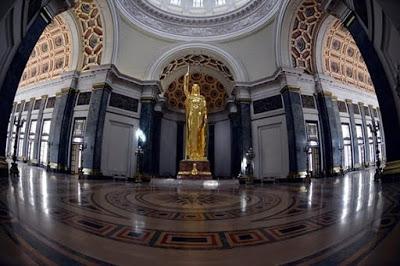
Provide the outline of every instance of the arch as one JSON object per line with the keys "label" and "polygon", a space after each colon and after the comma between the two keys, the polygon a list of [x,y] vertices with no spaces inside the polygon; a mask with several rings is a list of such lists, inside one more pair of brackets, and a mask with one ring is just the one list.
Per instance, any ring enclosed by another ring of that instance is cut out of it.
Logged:
{"label": "arch", "polygon": [[352,36],[344,26],[340,20],[330,15],[322,24],[317,39],[315,47],[315,51],[316,69],[318,73],[322,73],[331,77],[337,81],[371,93],[375,93],[374,87],[371,80],[369,72],[359,49]]}
{"label": "arch", "polygon": [[67,15],[58,15],[45,29],[41,35],[33,50],[22,75],[19,87],[23,87],[37,82],[54,78],[58,76],[63,72],[72,70],[77,59],[73,57],[74,43],[73,36],[70,25],[66,22]]}
{"label": "arch", "polygon": [[[208,113],[214,113],[219,112],[224,110],[225,108],[226,101],[228,97],[226,89],[223,84],[219,79],[215,77],[211,74],[207,74],[204,72],[199,72],[193,71],[191,75],[190,84],[197,83],[201,86],[201,94],[206,98]],[[167,100],[167,106],[173,110],[179,112],[183,111],[184,107],[184,101],[186,98],[183,92],[184,72],[180,75],[176,76],[172,82],[171,81],[165,91],[164,95]]]}
{"label": "arch", "polygon": [[291,67],[300,68],[309,73],[316,73],[315,50],[314,44],[318,35],[321,24],[327,18],[327,14],[322,9],[320,0],[285,0],[282,5],[278,18],[276,33],[276,55],[278,67]]}
{"label": "arch", "polygon": [[293,15],[297,7],[302,0],[283,0],[277,17],[277,21],[275,31],[275,44],[276,48],[275,50],[276,56],[275,54],[276,59],[277,67],[284,68],[291,67],[291,64],[289,52],[289,38],[290,34]]}
{"label": "arch", "polygon": [[[115,27],[118,26],[117,18],[112,1],[101,0],[97,0],[89,2],[80,0],[73,9],[72,12],[79,26],[81,39],[81,56],[79,62],[78,70],[87,70],[92,66],[96,66],[113,62],[113,56],[116,54],[114,41],[116,32]],[[106,23],[110,21],[113,23]]]}
{"label": "arch", "polygon": [[192,54],[203,54],[208,55],[223,62],[231,71],[233,75],[233,79],[237,82],[245,82],[249,80],[248,75],[245,71],[244,66],[231,55],[227,52],[220,48],[209,44],[199,43],[188,43],[186,44],[178,45],[158,56],[154,64],[150,66],[146,73],[146,79],[151,80],[159,80],[161,74],[164,68],[172,61],[177,58]]}

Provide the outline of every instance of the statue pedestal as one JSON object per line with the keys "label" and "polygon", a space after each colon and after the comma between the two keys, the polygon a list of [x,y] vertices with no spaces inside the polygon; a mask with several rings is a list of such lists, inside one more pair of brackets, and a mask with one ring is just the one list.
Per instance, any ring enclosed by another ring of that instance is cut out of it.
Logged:
{"label": "statue pedestal", "polygon": [[177,179],[201,180],[210,180],[212,179],[212,175],[210,169],[210,165],[208,160],[182,160],[179,164],[179,170],[178,174]]}

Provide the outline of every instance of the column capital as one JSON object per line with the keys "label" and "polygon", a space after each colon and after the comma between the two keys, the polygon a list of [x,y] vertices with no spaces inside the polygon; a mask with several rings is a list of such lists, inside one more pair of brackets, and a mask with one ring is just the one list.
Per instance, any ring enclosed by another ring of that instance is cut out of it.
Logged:
{"label": "column capital", "polygon": [[42,94],[41,99],[47,99],[48,97],[48,95],[43,95]]}
{"label": "column capital", "polygon": [[[332,97],[333,98],[334,97],[332,92],[328,91],[322,91],[318,93],[321,94],[323,96],[328,97]],[[337,100],[337,97],[336,98]]]}
{"label": "column capital", "polygon": [[92,91],[98,90],[102,90],[104,89],[108,90],[112,90],[112,88],[108,83],[104,82],[99,82],[101,83],[97,83],[93,84],[92,89]]}
{"label": "column capital", "polygon": [[166,97],[159,95],[158,95],[154,109],[157,112],[161,112],[165,109],[166,99],[167,101]]}
{"label": "column capital", "polygon": [[154,102],[156,101],[158,96],[161,92],[160,86],[157,84],[145,84],[147,85],[143,85],[142,89],[141,102]]}
{"label": "column capital", "polygon": [[240,86],[236,85],[234,88],[233,92],[235,96],[237,102],[250,103],[251,103],[251,98],[250,87],[246,86]]}
{"label": "column capital", "polygon": [[332,96],[332,101],[336,101],[337,102],[338,101],[338,97],[336,96]]}
{"label": "column capital", "polygon": [[75,2],[74,0],[51,0],[46,2],[48,3],[43,7],[51,18],[53,18],[59,14],[73,7],[73,6]]}
{"label": "column capital", "polygon": [[65,88],[61,89],[61,91],[56,93],[56,97],[58,97],[69,94],[70,93],[76,93],[80,91],[78,90],[73,88],[67,87],[69,88]]}
{"label": "column capital", "polygon": [[334,16],[342,21],[345,21],[352,15],[352,11],[344,1],[330,0],[322,0],[321,3],[322,8],[329,14],[333,15]]}
{"label": "column capital", "polygon": [[283,94],[287,92],[292,92],[301,94],[300,93],[300,89],[299,87],[289,86],[285,86],[285,87],[281,89],[280,93]]}
{"label": "column capital", "polygon": [[351,104],[354,102],[350,99],[345,99],[345,101],[347,104]]}

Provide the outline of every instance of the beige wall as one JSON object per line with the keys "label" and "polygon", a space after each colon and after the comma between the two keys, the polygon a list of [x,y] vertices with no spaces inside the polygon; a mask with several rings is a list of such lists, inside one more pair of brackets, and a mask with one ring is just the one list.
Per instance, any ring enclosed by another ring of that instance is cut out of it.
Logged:
{"label": "beige wall", "polygon": [[[154,35],[143,31],[133,25],[120,15],[118,46],[115,64],[122,73],[129,75],[142,80],[146,79],[146,71],[166,52],[176,46],[183,44],[183,42],[175,42],[158,38]],[[274,19],[261,29],[247,36],[238,39],[216,43],[208,43],[219,48],[232,55],[239,64],[243,66],[244,70],[248,75],[251,82],[271,75],[276,71],[275,46],[273,41],[275,37],[274,28]]]}

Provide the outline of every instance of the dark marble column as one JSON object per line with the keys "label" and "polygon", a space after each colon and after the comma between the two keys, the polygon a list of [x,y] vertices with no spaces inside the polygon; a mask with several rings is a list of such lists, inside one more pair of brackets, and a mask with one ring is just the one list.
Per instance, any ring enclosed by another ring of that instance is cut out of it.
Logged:
{"label": "dark marble column", "polygon": [[31,119],[32,111],[34,106],[35,98],[31,98],[29,102],[29,106],[27,111],[27,115],[25,123],[25,128],[23,146],[23,155],[24,161],[26,161],[28,156],[28,143],[30,128]]}
{"label": "dark marble column", "polygon": [[[338,105],[338,101],[337,97],[333,96],[332,98],[333,104],[333,109],[336,122],[337,126],[338,142],[339,147],[344,147],[344,143],[342,130],[342,126],[339,109]],[[342,151],[339,151],[340,158],[339,159],[339,166],[343,165],[342,164]]]}
{"label": "dark marble column", "polygon": [[211,173],[215,174],[214,173],[215,167],[215,125],[213,124],[209,124],[208,127],[208,131],[207,138],[208,136],[207,145],[207,153],[208,153],[207,157],[210,163],[210,167]]}
{"label": "dark marble column", "polygon": [[0,177],[4,177],[8,176],[8,165],[5,159],[5,153],[7,138],[7,129],[9,120],[16,91],[21,77],[31,53],[39,38],[45,28],[51,20],[46,14],[38,15],[36,19],[32,23],[30,27],[27,31],[16,52],[11,63],[8,68],[6,76],[0,88],[0,155]]}
{"label": "dark marble column", "polygon": [[40,155],[39,144],[40,146],[40,141],[43,116],[44,111],[46,104],[46,102],[48,97],[49,96],[45,95],[41,97],[40,102],[40,107],[38,111],[37,122],[37,124],[35,134],[34,144],[33,149],[34,149],[33,153],[33,157],[31,161],[32,164],[34,165],[38,165]]}
{"label": "dark marble column", "polygon": [[[17,146],[16,155],[19,160],[19,147],[20,143],[19,140],[21,133],[21,131],[19,131],[19,136],[15,135],[15,139],[13,140],[11,146],[12,144],[12,155],[14,155],[14,149],[15,141],[17,141]],[[24,112],[25,100],[22,100],[20,104],[20,106],[18,114],[15,118],[15,122],[20,121],[22,121],[22,113]],[[26,122],[27,121],[23,122],[26,123]],[[25,125],[26,127],[26,124]]]}
{"label": "dark marble column", "polygon": [[281,90],[284,101],[285,106],[286,120],[288,135],[289,157],[289,173],[288,177],[293,178],[304,177],[306,172],[307,164],[307,159],[305,153],[305,148],[307,141],[305,125],[302,105],[301,100],[300,90],[298,88],[288,87],[288,86]]}
{"label": "dark marble column", "polygon": [[146,142],[139,144],[143,147],[144,154],[141,168],[143,172],[148,175],[154,175],[155,163],[153,159],[153,153],[155,148],[155,144],[153,141],[155,135],[154,126],[156,122],[154,107],[155,107],[155,100],[141,100],[140,128],[144,133],[146,137]]}
{"label": "dark marble column", "polygon": [[9,121],[8,130],[7,147],[6,155],[9,156],[11,156],[12,150],[12,140],[13,128],[15,120],[15,115],[17,107],[17,103],[14,103],[13,106],[11,115]]}
{"label": "dark marble column", "polygon": [[252,148],[252,140],[251,119],[251,102],[249,101],[240,101],[238,105],[238,110],[240,114],[241,134],[241,146],[242,144],[241,153],[241,158],[243,158],[251,146]]}
{"label": "dark marble column", "polygon": [[68,153],[70,141],[69,137],[72,127],[72,119],[77,92],[78,91],[72,88],[66,88],[61,90],[56,96],[56,100],[54,108],[51,122],[51,126],[49,138],[49,162],[50,170],[61,172],[68,172]]}
{"label": "dark marble column", "polygon": [[240,115],[238,111],[236,113],[232,113],[229,115],[230,119],[231,135],[231,175],[235,177],[241,172],[241,162],[242,158],[241,153],[242,148],[241,141],[241,130]]}
{"label": "dark marble column", "polygon": [[365,159],[365,165],[368,166],[370,161],[369,147],[368,130],[368,126],[366,120],[366,116],[364,107],[365,107],[363,103],[359,103],[359,107],[362,120],[363,131],[364,149]]}
{"label": "dark marble column", "polygon": [[141,168],[145,175],[158,175],[159,163],[159,151],[161,128],[161,122],[162,114],[155,111],[156,97],[159,92],[159,87],[156,85],[146,85],[143,89],[143,93],[141,99],[140,127],[140,128],[144,133],[146,137],[146,143],[140,143],[143,149],[144,153]]}
{"label": "dark marble column", "polygon": [[339,122],[338,124],[336,111],[337,107],[337,103],[333,100],[332,93],[328,92],[320,92],[317,94],[318,108],[320,118],[320,122],[322,130],[322,143],[321,147],[323,152],[324,167],[324,171],[326,176],[330,176],[338,174],[340,172],[341,156],[341,152],[339,148],[341,144],[341,136],[338,131],[341,130],[341,126]]}
{"label": "dark marble column", "polygon": [[242,99],[236,101],[237,111],[238,112],[230,114],[231,134],[231,175],[236,176],[240,175],[241,169],[241,163],[246,153],[251,146],[252,148],[252,142],[251,119],[251,101],[248,99]]}
{"label": "dark marble column", "polygon": [[101,168],[101,164],[102,148],[104,125],[108,101],[112,89],[108,84],[102,83],[100,84],[95,84],[92,91],[90,101],[88,116],[86,120],[86,128],[84,138],[85,148],[82,153],[82,164],[84,176],[88,178],[102,177]]}
{"label": "dark marble column", "polygon": [[180,161],[184,159],[184,148],[185,136],[184,138],[185,132],[185,122],[181,121],[177,121],[177,126],[176,149],[176,173],[180,172],[179,171],[179,165]]}
{"label": "dark marble column", "polygon": [[[371,105],[368,106],[369,108],[372,124],[374,125],[377,122],[375,118],[373,110],[374,110],[373,106]],[[376,163],[376,149],[377,137],[376,139],[374,135],[373,136],[373,142],[374,154],[373,152],[374,156],[374,163]],[[382,125],[381,123],[380,126]]]}
{"label": "dark marble column", "polygon": [[383,161],[386,161],[386,144],[385,133],[385,129],[382,122],[382,116],[380,110],[380,108],[376,108],[377,113],[379,120],[381,135],[382,141],[382,145],[383,143],[381,150],[382,148],[382,155]]}
{"label": "dark marble column", "polygon": [[352,143],[352,149],[353,165],[353,169],[356,169],[360,167],[360,163],[358,153],[358,144],[356,128],[355,120],[354,115],[354,109],[352,101],[347,99],[346,102],[348,110],[350,122],[350,126]]}

